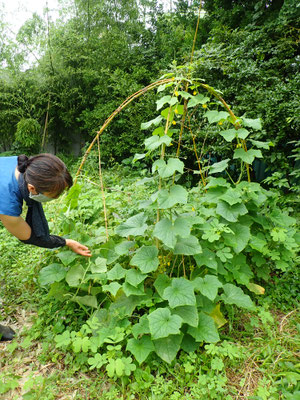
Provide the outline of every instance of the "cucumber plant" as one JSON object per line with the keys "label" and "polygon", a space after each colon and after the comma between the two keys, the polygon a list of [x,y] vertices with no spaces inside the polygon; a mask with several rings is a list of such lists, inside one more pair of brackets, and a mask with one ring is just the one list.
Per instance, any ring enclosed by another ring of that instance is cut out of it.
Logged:
{"label": "cucumber plant", "polygon": [[[115,378],[126,378],[140,365],[157,357],[171,364],[180,351],[193,352],[205,343],[214,344],[220,340],[219,328],[226,324],[225,308],[232,305],[254,311],[256,305],[251,296],[264,294],[264,289],[259,283],[275,269],[285,271],[294,265],[298,238],[294,219],[278,207],[275,193],[265,190],[257,183],[251,181],[251,166],[256,157],[263,158],[262,149],[269,149],[271,144],[252,139],[253,132],[261,129],[261,120],[235,116],[218,91],[179,69],[165,78],[165,83],[158,87],[157,114],[152,120],[142,124],[141,129],[150,130],[151,134],[145,141],[145,153],[136,155],[133,161],[144,159],[151,160],[151,176],[142,180],[136,188],[136,194],[143,186],[144,198],[137,205],[127,211],[127,218],[120,221],[120,216],[115,217],[113,212],[108,215],[109,239],[101,226],[101,198],[78,183],[70,190],[65,200],[65,209],[61,219],[61,228],[66,235],[74,228],[81,240],[86,240],[93,250],[92,258],[87,260],[64,250],[52,255],[49,264],[40,271],[39,282],[46,287],[50,286],[49,295],[64,301],[75,301],[86,311],[87,319],[78,331],[68,329],[54,337],[57,347],[71,350],[78,356],[78,360],[93,369],[105,368],[109,376]],[[192,128],[197,124],[196,116],[213,126],[220,138],[231,144],[232,156],[210,164],[200,151]],[[192,171],[199,180],[195,186],[189,187],[184,184],[186,171],[185,160],[179,156],[187,134],[192,136],[196,169]],[[126,200],[119,198],[117,208],[125,208]],[[114,207],[107,193],[107,208]],[[233,166],[235,171],[236,180],[232,174]]]}

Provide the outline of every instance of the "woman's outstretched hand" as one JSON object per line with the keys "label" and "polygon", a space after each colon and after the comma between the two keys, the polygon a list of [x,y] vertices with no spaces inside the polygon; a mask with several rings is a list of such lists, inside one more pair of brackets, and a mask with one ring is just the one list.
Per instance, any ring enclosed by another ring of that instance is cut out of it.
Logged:
{"label": "woman's outstretched hand", "polygon": [[87,247],[76,241],[71,239],[66,239],[66,245],[74,252],[78,254],[84,256],[89,257],[91,256],[91,252],[90,251]]}

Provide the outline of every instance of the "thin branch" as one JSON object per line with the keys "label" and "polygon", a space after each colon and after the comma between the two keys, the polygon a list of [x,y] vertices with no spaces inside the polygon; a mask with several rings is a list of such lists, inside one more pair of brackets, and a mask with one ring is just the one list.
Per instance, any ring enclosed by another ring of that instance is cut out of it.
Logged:
{"label": "thin branch", "polygon": [[99,176],[101,189],[103,205],[104,213],[105,226],[107,242],[109,240],[108,227],[107,213],[106,206],[106,202],[104,190],[102,173],[101,162],[101,158],[100,145],[99,136],[97,137],[98,149],[99,167]]}

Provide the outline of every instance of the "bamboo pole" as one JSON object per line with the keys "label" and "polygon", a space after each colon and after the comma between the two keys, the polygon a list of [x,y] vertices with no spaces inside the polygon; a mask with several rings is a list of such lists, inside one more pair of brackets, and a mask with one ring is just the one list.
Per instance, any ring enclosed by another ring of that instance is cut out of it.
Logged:
{"label": "bamboo pole", "polygon": [[106,200],[104,190],[103,180],[101,164],[101,158],[100,143],[99,136],[97,137],[98,149],[99,168],[99,176],[101,189],[103,205],[104,213],[105,227],[106,231],[106,235],[107,241],[109,240],[108,227],[107,211],[106,206]]}

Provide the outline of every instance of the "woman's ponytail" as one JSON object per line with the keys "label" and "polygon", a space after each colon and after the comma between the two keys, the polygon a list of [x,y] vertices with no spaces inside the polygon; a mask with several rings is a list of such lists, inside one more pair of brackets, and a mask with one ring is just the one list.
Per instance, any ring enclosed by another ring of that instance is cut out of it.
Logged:
{"label": "woman's ponytail", "polygon": [[24,173],[26,170],[30,162],[29,163],[29,158],[25,155],[23,154],[18,156],[17,164],[18,170],[20,173]]}

